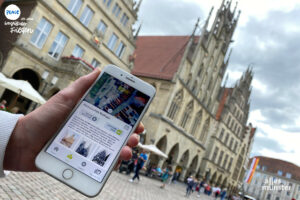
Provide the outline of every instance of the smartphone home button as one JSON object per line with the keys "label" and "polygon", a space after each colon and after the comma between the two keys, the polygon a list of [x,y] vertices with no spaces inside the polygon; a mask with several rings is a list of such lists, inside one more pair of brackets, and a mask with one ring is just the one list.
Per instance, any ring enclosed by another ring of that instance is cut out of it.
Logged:
{"label": "smartphone home button", "polygon": [[73,171],[69,169],[65,169],[62,174],[63,178],[69,180],[67,179],[71,179],[73,175]]}

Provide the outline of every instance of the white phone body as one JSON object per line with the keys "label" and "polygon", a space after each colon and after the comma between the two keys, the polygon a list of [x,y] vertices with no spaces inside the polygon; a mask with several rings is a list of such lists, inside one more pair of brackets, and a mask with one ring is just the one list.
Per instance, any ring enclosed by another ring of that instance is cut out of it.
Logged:
{"label": "white phone body", "polygon": [[[118,160],[119,155],[122,148],[127,142],[130,136],[136,128],[147,109],[155,94],[155,88],[149,84],[113,65],[108,65],[102,71],[97,79],[81,99],[58,131],[37,156],[35,161],[36,167],[85,195],[91,197],[98,195],[103,187]],[[115,99],[114,103],[126,99],[126,95],[131,94],[131,97],[124,101],[124,106],[131,104],[125,109],[120,103],[115,110],[111,109],[114,104],[106,104],[101,101],[109,102],[109,98],[102,94],[113,96],[114,91],[119,92],[119,97]],[[94,86],[105,92],[102,93],[97,91],[96,98]],[[99,87],[101,78],[106,82]],[[126,123],[124,116],[130,116]],[[125,85],[118,86],[121,81]],[[134,113],[134,117],[129,111]]]}

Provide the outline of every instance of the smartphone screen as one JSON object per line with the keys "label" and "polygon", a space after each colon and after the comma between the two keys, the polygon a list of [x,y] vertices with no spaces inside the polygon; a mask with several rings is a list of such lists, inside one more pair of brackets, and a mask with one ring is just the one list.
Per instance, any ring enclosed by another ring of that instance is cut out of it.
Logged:
{"label": "smartphone screen", "polygon": [[46,152],[99,182],[102,182],[112,163],[116,158],[118,154],[134,126],[139,118],[150,98],[150,97],[109,74],[104,72],[88,93],[69,119],[52,142],[47,148]]}

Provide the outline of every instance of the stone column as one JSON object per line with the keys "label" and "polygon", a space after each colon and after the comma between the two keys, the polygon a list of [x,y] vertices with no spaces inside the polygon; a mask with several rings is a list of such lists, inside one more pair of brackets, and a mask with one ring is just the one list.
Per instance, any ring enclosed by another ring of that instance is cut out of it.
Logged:
{"label": "stone column", "polygon": [[5,88],[0,87],[0,98],[1,98],[5,90]]}
{"label": "stone column", "polygon": [[179,180],[183,182],[185,181],[185,177],[187,172],[187,170],[184,166],[184,168],[182,168],[181,174]]}
{"label": "stone column", "polygon": [[159,162],[158,162],[157,166],[162,169],[163,168],[163,164],[165,161],[165,159],[164,158],[160,158]]}

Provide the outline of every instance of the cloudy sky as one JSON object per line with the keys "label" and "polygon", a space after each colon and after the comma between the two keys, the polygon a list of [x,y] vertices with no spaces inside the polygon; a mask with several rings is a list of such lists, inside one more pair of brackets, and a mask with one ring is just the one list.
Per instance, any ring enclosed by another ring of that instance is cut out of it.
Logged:
{"label": "cloudy sky", "polygon": [[[278,158],[292,162],[300,166],[300,81],[300,0],[240,0],[238,7],[242,12],[237,29],[234,35],[233,52],[227,73],[229,74],[229,86],[235,82],[250,63],[254,63],[254,71],[255,75],[252,83],[253,87],[251,99],[251,111],[249,121],[258,127],[253,148],[251,155],[263,155]],[[186,35],[191,34],[198,16],[202,21],[206,18],[212,6],[215,6],[214,15],[222,0],[212,0],[208,1],[200,0],[144,0],[139,13],[139,22],[143,24],[140,35]],[[233,0],[233,7],[236,1]]]}

